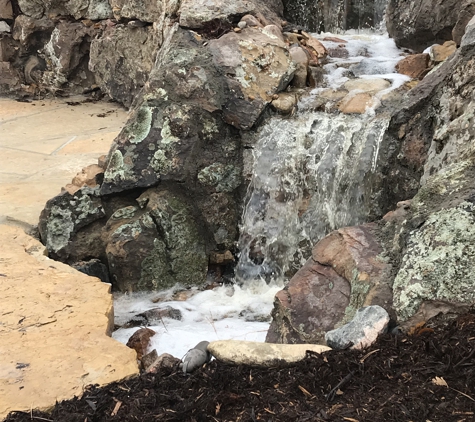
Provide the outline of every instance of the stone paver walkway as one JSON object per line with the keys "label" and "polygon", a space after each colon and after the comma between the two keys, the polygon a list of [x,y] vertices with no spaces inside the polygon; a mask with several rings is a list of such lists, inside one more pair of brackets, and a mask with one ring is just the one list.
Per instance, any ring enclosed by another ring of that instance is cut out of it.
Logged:
{"label": "stone paver walkway", "polygon": [[[30,226],[36,225],[41,211],[46,201],[60,192],[61,188],[70,182],[77,172],[87,165],[97,163],[97,157],[107,153],[113,140],[125,123],[127,115],[126,111],[116,103],[103,102],[93,103],[81,103],[85,98],[79,97],[64,99],[51,99],[26,103],[0,98],[0,223],[6,223]],[[80,103],[77,105],[68,105],[67,102]]]}

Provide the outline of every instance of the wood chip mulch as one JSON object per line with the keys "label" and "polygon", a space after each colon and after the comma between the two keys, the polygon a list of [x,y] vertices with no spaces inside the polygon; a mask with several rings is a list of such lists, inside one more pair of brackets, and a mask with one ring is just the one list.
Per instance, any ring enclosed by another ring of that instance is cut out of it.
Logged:
{"label": "wood chip mulch", "polygon": [[440,318],[417,328],[407,335],[384,335],[371,347],[363,351],[333,351],[320,355],[309,353],[305,360],[292,366],[262,369],[245,366],[231,366],[214,361],[186,378],[179,370],[163,369],[159,374],[143,376],[99,388],[90,386],[81,397],[58,403],[51,413],[33,412],[12,412],[5,422],[47,421],[68,422],[132,421],[310,421],[384,422],[397,421],[430,422],[475,421],[475,311],[453,319]]}

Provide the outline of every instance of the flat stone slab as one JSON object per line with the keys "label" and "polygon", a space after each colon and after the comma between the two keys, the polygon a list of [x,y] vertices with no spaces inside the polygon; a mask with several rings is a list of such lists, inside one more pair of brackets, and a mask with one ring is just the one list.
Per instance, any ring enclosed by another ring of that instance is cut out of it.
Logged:
{"label": "flat stone slab", "polygon": [[288,363],[292,363],[297,362],[305,358],[306,352],[308,350],[320,353],[331,350],[328,346],[309,344],[284,344],[264,343],[247,341],[227,340],[211,342],[208,346],[207,350],[218,360],[226,363],[239,365],[240,364],[255,366],[269,367],[274,365],[278,362],[284,361]]}
{"label": "flat stone slab", "polygon": [[96,278],[87,276],[66,265],[46,258],[44,246],[17,227],[0,225],[0,421],[12,410],[28,411],[32,408],[46,410],[52,407],[56,402],[81,394],[85,386],[92,384],[102,385],[138,374],[138,369],[135,351],[109,337],[113,324],[113,305],[109,285],[101,282]]}
{"label": "flat stone slab", "polygon": [[0,223],[5,224],[15,223],[26,226],[32,226],[38,223],[39,215],[47,200],[60,193],[61,187],[65,186],[85,166],[96,163],[99,156],[107,154],[113,141],[123,126],[127,117],[127,112],[116,103],[105,102],[87,103],[84,97],[70,97],[68,98],[40,100],[26,103],[0,97]]}

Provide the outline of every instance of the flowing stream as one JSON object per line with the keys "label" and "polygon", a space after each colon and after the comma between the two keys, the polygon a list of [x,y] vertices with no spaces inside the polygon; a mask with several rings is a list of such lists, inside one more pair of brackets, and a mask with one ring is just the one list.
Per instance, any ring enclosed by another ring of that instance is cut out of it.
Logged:
{"label": "flowing stream", "polygon": [[[366,221],[369,200],[363,188],[365,178],[376,169],[380,144],[388,123],[388,116],[369,108],[363,115],[309,111],[313,100],[325,90],[336,89],[355,75],[364,79],[385,79],[390,86],[374,96],[380,98],[409,79],[394,72],[395,65],[400,58],[400,52],[386,35],[353,33],[338,36],[348,41],[345,45],[348,55],[341,59],[331,59],[325,66],[326,74],[324,84],[300,99],[297,113],[290,118],[273,117],[261,127],[253,145],[253,172],[249,186],[242,221],[239,245],[241,253],[236,269],[236,284],[196,293],[185,301],[177,300],[173,291],[117,296],[115,302],[116,324],[121,325],[137,314],[155,308],[172,308],[181,312],[182,319],[159,318],[151,328],[158,333],[151,339],[151,348],[156,348],[159,354],[166,352],[179,357],[201,340],[235,339],[264,341],[270,320],[274,295],[310,255],[312,246],[330,231],[344,226],[357,224]],[[137,328],[120,328],[112,336],[125,343]],[[334,47],[335,41],[323,41],[327,48]],[[316,36],[321,39],[330,34]]]}

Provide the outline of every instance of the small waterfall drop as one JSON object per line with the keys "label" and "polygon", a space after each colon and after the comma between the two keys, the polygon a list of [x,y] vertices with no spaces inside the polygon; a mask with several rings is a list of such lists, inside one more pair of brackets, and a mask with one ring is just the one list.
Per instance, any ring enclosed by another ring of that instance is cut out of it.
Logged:
{"label": "small waterfall drop", "polygon": [[262,277],[268,281],[278,280],[301,267],[310,254],[312,245],[330,231],[340,227],[361,223],[368,213],[364,203],[363,180],[369,172],[374,171],[381,141],[389,121],[388,117],[382,115],[373,117],[315,112],[305,112],[293,119],[274,117],[259,131],[259,138],[254,150],[254,170],[247,197],[247,203],[243,216],[240,244],[241,255],[236,271],[238,280],[248,280]]}
{"label": "small waterfall drop", "polygon": [[388,0],[284,0],[284,14],[290,21],[301,25],[311,31],[316,32],[330,32],[337,33],[351,29],[378,29],[383,21],[385,10]]}

